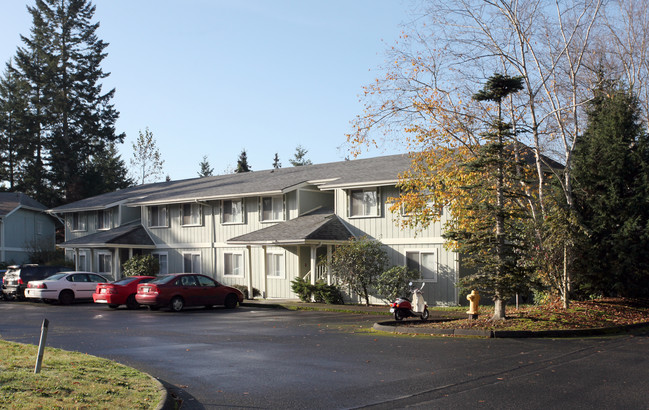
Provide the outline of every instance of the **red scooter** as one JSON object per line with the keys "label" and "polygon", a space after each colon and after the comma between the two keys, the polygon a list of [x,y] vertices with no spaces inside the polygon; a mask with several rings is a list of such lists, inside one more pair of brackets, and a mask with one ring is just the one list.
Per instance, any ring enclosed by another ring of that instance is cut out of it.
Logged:
{"label": "red scooter", "polygon": [[[407,317],[418,317],[423,321],[427,320],[429,316],[429,312],[425,301],[422,294],[422,290],[425,284],[424,282],[421,287],[417,289],[416,288],[412,290],[413,298],[412,303],[406,298],[399,298],[394,302],[390,304],[390,313],[393,314],[396,321],[400,321]],[[412,281],[410,285],[412,289]]]}

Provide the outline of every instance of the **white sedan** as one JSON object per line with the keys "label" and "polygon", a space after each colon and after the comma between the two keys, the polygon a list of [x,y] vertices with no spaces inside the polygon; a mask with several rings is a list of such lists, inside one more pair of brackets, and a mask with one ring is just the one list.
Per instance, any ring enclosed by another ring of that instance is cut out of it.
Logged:
{"label": "white sedan", "polygon": [[91,299],[98,283],[102,283],[109,282],[109,280],[98,274],[90,272],[74,272],[64,272],[53,275],[43,280],[29,282],[25,291],[25,297],[28,298],[46,300],[57,300],[63,305],[71,304],[76,299]]}

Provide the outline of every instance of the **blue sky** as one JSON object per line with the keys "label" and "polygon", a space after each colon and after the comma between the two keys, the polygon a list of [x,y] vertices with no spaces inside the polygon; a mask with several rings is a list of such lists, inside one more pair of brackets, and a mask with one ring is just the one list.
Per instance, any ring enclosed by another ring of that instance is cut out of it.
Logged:
{"label": "blue sky", "polygon": [[[95,21],[102,23],[97,35],[110,44],[102,68],[112,75],[103,81],[104,89],[116,88],[114,103],[120,114],[116,129],[128,135],[119,152],[126,161],[132,156],[132,144],[139,131],[148,127],[153,133],[165,163],[163,172],[174,180],[196,177],[202,157],[206,155],[216,175],[233,170],[241,150],[246,149],[252,170],[271,169],[274,153],[278,153],[283,167],[288,167],[298,144],[308,150],[307,158],[316,163],[343,160],[349,154],[344,146],[346,133],[351,130],[350,121],[364,109],[359,99],[363,87],[379,76],[386,57],[385,51],[396,41],[409,17],[412,2],[408,0],[329,0],[325,1],[251,0],[231,1],[209,0],[96,0]],[[33,1],[4,1],[0,15],[0,58],[4,64],[14,55],[22,34],[29,35],[32,20],[26,9]],[[363,156],[372,156],[395,153],[395,147],[387,151],[373,151]]]}

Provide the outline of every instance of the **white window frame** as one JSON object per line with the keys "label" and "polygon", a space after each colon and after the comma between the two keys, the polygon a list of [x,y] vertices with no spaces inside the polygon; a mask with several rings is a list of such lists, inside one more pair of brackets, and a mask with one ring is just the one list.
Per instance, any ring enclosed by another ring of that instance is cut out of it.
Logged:
{"label": "white window frame", "polygon": [[87,231],[87,213],[77,212],[79,213],[73,213],[71,217],[71,231],[78,232],[83,232]]}
{"label": "white window frame", "polygon": [[[408,258],[409,254],[417,254],[417,269],[422,276],[418,281],[434,283],[438,283],[438,274],[439,268],[438,251],[435,249],[429,249],[406,249],[404,255],[405,262],[404,265],[408,268]],[[432,272],[432,278],[423,279],[422,268],[423,262],[422,256],[426,255],[432,255],[432,260],[434,265],[431,270]]]}
{"label": "white window frame", "polygon": [[[150,228],[165,228],[169,227],[169,208],[165,205],[158,206],[148,206],[148,224]],[[157,217],[155,221],[153,220],[154,208],[156,211],[156,215]],[[160,218],[165,218],[161,225]],[[161,211],[164,211],[162,217],[161,215]]]}
{"label": "white window frame", "polygon": [[[201,204],[197,203],[186,203],[180,205],[180,210],[181,226],[202,226],[202,208]],[[189,215],[186,214],[186,207],[189,207]],[[189,220],[186,221],[187,216]]]}
{"label": "white window frame", "polygon": [[[97,252],[97,273],[101,274],[105,274],[112,275],[113,257],[111,253],[107,252]],[[102,271],[102,261],[105,269],[106,261],[109,269],[107,272],[104,268]]]}
{"label": "white window frame", "polygon": [[112,225],[112,210],[101,210],[97,211],[97,229],[100,230],[107,230],[111,229]]}
{"label": "white window frame", "polygon": [[[366,218],[381,217],[381,209],[380,192],[378,188],[363,188],[361,189],[350,189],[348,192],[348,214],[350,218]],[[362,209],[362,213],[357,213],[354,209],[354,193],[361,193],[363,197],[361,203]],[[375,209],[373,212],[367,209],[368,204],[366,201],[367,195],[373,193],[375,197]]]}
{"label": "white window frame", "polygon": [[[266,254],[266,274],[269,279],[286,279],[286,259],[285,252],[281,251],[268,251]],[[279,258],[279,269],[277,270],[274,269],[275,265],[275,258]]]}
{"label": "white window frame", "polygon": [[[245,271],[245,260],[243,252],[239,251],[226,251],[223,255],[223,277],[243,278]],[[232,272],[228,272],[227,269],[228,265],[227,260],[229,257],[231,260],[230,264],[234,267],[233,260],[234,262],[234,256],[239,256],[241,264],[238,269],[240,271],[236,274],[234,270]]]}
{"label": "white window frame", "polygon": [[[168,256],[168,252],[154,252],[153,251],[152,256],[158,260],[159,270],[156,274],[165,274],[169,273]],[[164,258],[164,262],[162,261]]]}
{"label": "white window frame", "polygon": [[[277,222],[285,220],[285,206],[284,195],[278,196],[272,196],[260,197],[259,211],[260,221],[265,222]],[[264,208],[264,202],[270,200],[270,217],[265,217],[266,210]]]}
{"label": "white window frame", "polygon": [[[182,252],[183,269],[183,273],[194,273],[198,274],[202,273],[201,271],[202,267],[201,258],[201,254],[198,252]],[[188,271],[186,263],[189,257],[189,261],[190,265]]]}
{"label": "white window frame", "polygon": [[[231,200],[223,200],[221,204],[221,223],[225,225],[232,224],[241,224],[245,223],[245,205],[243,199],[235,199]],[[232,212],[226,214],[226,204],[229,203],[231,212],[234,209],[235,209],[234,204],[239,202],[240,212],[240,216],[236,221],[233,217],[234,215]]]}

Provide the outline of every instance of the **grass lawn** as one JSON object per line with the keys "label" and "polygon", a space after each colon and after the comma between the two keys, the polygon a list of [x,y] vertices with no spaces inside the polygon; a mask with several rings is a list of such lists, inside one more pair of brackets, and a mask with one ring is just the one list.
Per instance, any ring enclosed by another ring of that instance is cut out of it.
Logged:
{"label": "grass lawn", "polygon": [[491,321],[490,318],[493,313],[493,307],[481,306],[479,319],[475,320],[464,319],[439,322],[431,322],[412,321],[404,322],[404,326],[439,328],[500,330],[523,330],[532,331],[601,328],[649,322],[649,300],[640,299],[610,298],[589,301],[572,301],[569,309],[563,309],[560,302],[550,303],[543,305],[529,305],[518,309],[508,306],[506,310],[507,320],[501,321]]}
{"label": "grass lawn", "polygon": [[162,392],[158,390],[158,386],[150,376],[128,367],[108,360],[80,353],[51,348],[45,348],[40,374],[34,374],[34,369],[38,347],[33,345],[20,344],[0,340],[0,407],[10,409],[36,408],[59,409],[98,408],[151,409],[157,406],[162,397]]}

